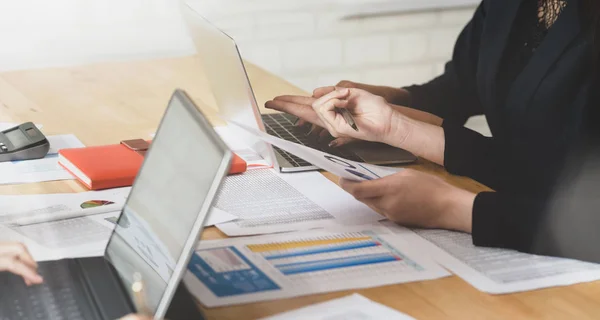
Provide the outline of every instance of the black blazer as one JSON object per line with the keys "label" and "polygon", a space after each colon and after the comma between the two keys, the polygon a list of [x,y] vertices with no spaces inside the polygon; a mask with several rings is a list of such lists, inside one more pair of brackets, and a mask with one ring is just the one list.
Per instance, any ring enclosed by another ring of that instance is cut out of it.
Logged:
{"label": "black blazer", "polygon": [[[583,29],[577,1],[570,1],[528,63],[510,86],[506,96],[499,96],[497,82],[505,49],[510,40],[509,36],[522,1],[531,0],[484,0],[477,9],[472,19],[461,33],[456,43],[452,59],[447,64],[443,74],[430,82],[405,88],[411,92],[411,107],[432,113],[444,118],[445,144],[445,167],[451,173],[470,177],[498,191],[481,193],[477,197],[473,214],[473,242],[479,245],[505,247],[535,253],[536,228],[543,219],[548,197],[555,191],[556,182],[565,166],[565,156],[581,134],[584,109],[588,106],[593,73],[590,69],[591,46],[587,30]],[[464,122],[471,116],[485,114],[494,138],[488,138],[463,127]]]}

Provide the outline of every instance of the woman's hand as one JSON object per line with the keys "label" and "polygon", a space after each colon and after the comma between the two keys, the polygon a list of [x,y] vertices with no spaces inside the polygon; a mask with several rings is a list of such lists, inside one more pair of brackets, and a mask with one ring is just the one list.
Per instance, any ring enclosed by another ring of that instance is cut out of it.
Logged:
{"label": "woman's hand", "polygon": [[[310,97],[285,95],[276,97],[273,101],[268,101],[265,105],[266,108],[273,109],[294,115],[299,118],[295,124],[296,127],[301,127],[310,126],[310,128],[306,128],[306,135],[313,137],[319,140],[326,139],[332,139],[328,131],[324,129],[324,125],[321,120],[312,107],[312,105],[317,99]],[[330,142],[330,147],[338,147],[349,143],[353,141],[353,139],[346,137],[336,139]]]}
{"label": "woman's hand", "polygon": [[411,104],[411,93],[405,89],[382,86],[376,86],[365,84],[348,81],[341,81],[335,86],[322,87],[314,90],[313,94],[313,98],[319,98],[331,92],[340,88],[352,88],[361,89],[373,94],[383,97],[393,108],[412,119],[437,126],[441,126],[443,122],[443,119],[430,113],[407,107],[405,107]]}
{"label": "woman's hand", "polygon": [[385,86],[377,86],[345,80],[339,82],[336,86],[329,86],[318,88],[313,91],[313,98],[319,98],[339,88],[350,88],[361,89],[370,93],[380,96],[385,99],[388,103],[398,105],[408,105],[410,101],[410,92],[404,89]]}
{"label": "woman's hand", "polygon": [[13,273],[22,277],[27,285],[38,284],[42,283],[43,279],[37,272],[37,264],[28,251],[24,244],[15,242],[2,242],[0,245],[0,271],[7,271]]}
{"label": "woman's hand", "polygon": [[357,182],[341,179],[340,186],[356,198],[392,221],[406,226],[428,228],[436,228],[454,230],[471,233],[472,223],[472,213],[475,194],[453,186],[435,176],[409,169],[404,169],[396,174],[379,179],[361,182]]}
{"label": "woman's hand", "polygon": [[320,120],[311,107],[315,100],[339,88],[352,88],[361,89],[384,98],[389,102],[398,104],[400,100],[404,102],[399,104],[406,104],[410,97],[410,93],[403,89],[389,87],[368,85],[344,80],[339,82],[336,86],[331,86],[321,87],[314,90],[312,97],[288,95],[284,95],[276,97],[272,100],[266,102],[265,107],[297,116],[300,120],[299,125],[303,125],[306,122],[321,126]]}
{"label": "woman's hand", "polygon": [[[312,105],[322,124],[328,129],[330,134],[334,137],[349,137],[363,140],[388,143],[393,140],[397,144],[401,144],[405,138],[407,133],[403,124],[403,116],[397,112],[381,97],[360,89],[343,88],[331,92],[316,100]],[[352,128],[346,121],[338,109],[348,109],[354,118],[358,131]]]}

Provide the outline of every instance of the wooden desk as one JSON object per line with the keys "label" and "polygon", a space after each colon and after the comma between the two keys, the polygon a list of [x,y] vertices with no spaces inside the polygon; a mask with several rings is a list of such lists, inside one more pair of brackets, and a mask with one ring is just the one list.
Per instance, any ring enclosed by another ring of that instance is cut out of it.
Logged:
{"label": "wooden desk", "polygon": [[[43,131],[47,134],[74,133],[87,145],[113,144],[125,138],[148,138],[150,133],[154,132],[174,88],[183,88],[208,114],[212,121],[219,122],[214,115],[214,100],[202,75],[200,64],[195,58],[177,58],[153,61],[101,64],[79,67],[0,73],[0,121],[33,122],[43,124]],[[453,276],[438,280],[395,285],[355,291],[371,299],[397,309],[419,319],[492,319],[547,318],[577,319],[596,318],[600,316],[600,282],[507,295],[495,296],[481,293],[457,277]],[[351,292],[336,292],[289,299],[222,308],[204,309],[207,319],[254,319],[346,295]],[[300,89],[248,63],[248,70],[259,104],[279,94],[305,94]],[[0,194],[78,192],[86,190],[75,181],[62,181],[0,187]],[[441,167],[422,161],[411,167],[441,176],[455,185],[474,191],[485,188],[471,180],[448,175]],[[208,228],[203,234],[203,239],[221,238],[225,236],[214,228]],[[335,181],[335,177],[325,173],[327,177]]]}

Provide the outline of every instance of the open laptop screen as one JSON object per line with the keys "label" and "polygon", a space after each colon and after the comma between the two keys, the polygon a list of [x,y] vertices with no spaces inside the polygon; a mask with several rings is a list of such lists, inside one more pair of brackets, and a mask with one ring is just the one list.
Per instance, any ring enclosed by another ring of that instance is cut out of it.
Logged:
{"label": "open laptop screen", "polygon": [[[235,41],[207,20],[185,1],[181,1],[181,10],[189,36],[194,45],[202,67],[199,73],[204,75],[209,84],[217,105],[220,118],[228,122],[233,121],[261,131],[266,132],[252,87],[246,72],[245,67]],[[230,129],[238,133],[237,137],[261,156],[266,161],[276,167],[275,155],[271,146],[260,139],[243,131],[231,125]]]}
{"label": "open laptop screen", "polygon": [[[153,141],[131,191],[109,243],[105,255],[115,268],[126,285],[131,286],[135,272],[141,275],[144,283],[147,305],[154,313],[158,309],[170,281],[179,280],[185,268],[179,258],[187,257],[186,244],[192,245],[188,240],[195,242],[201,223],[204,219],[220,182],[228,165],[229,152],[220,140],[215,137],[213,130],[192,103],[182,94],[176,93],[169,104]],[[129,292],[132,302],[138,304],[133,294]]]}

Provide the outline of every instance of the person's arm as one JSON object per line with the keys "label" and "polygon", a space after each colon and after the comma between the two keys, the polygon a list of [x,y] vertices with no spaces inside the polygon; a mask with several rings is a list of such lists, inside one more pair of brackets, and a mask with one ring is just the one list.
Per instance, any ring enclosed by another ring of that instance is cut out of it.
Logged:
{"label": "person's arm", "polygon": [[449,122],[445,122],[442,127],[444,138],[444,146],[443,165],[448,172],[456,175],[465,176],[484,184],[493,189],[499,190],[504,185],[509,184],[508,180],[511,175],[511,170],[516,170],[512,164],[514,160],[513,157],[519,157],[515,154],[510,154],[492,137],[486,137],[474,131],[457,124]]}
{"label": "person's arm", "polygon": [[[477,67],[479,60],[479,47],[486,15],[486,1],[482,1],[471,20],[465,27],[457,39],[454,49],[452,59],[447,63],[443,74],[436,78],[422,85],[414,85],[403,88],[410,93],[409,101],[405,106],[433,114],[445,120],[463,123],[471,116],[482,114],[483,112],[478,96],[477,87]],[[389,101],[395,104],[402,101]]]}
{"label": "person's arm", "polygon": [[482,192],[477,195],[473,204],[472,221],[472,230],[473,244],[477,246],[507,248],[529,253],[536,253],[534,246],[535,240],[538,235],[537,233],[547,202],[544,198],[540,198],[528,197],[524,195],[513,194],[497,192]]}

